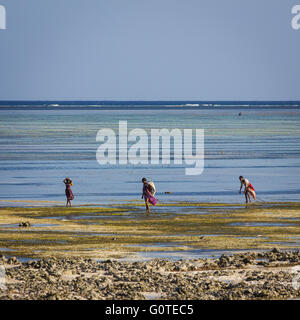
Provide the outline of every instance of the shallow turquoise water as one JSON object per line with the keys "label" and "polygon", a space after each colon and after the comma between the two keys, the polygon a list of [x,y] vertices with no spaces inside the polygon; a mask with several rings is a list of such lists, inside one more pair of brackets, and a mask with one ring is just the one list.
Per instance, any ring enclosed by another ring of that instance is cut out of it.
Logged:
{"label": "shallow turquoise water", "polygon": [[[155,181],[158,199],[162,202],[180,201],[230,202],[235,203],[244,202],[244,197],[238,193],[239,187],[238,175],[242,175],[248,178],[255,187],[259,200],[268,201],[299,201],[300,197],[299,177],[300,173],[300,108],[275,108],[249,107],[189,109],[179,108],[175,109],[147,107],[143,110],[128,106],[121,109],[102,110],[98,108],[91,110],[84,110],[72,107],[61,110],[57,108],[23,109],[11,107],[0,109],[0,200],[8,199],[65,201],[63,178],[70,176],[74,183],[73,190],[75,197],[73,204],[104,204],[132,200],[139,200],[141,196],[141,177],[148,177]],[[99,129],[111,128],[117,133],[120,120],[127,121],[129,131],[135,128],[145,129],[149,135],[151,128],[205,129],[205,168],[203,174],[198,176],[185,176],[185,165],[174,165],[172,161],[170,165],[112,165],[100,166],[96,160],[96,151],[100,144],[95,138]],[[0,202],[0,206],[12,204],[8,202]],[[23,205],[23,203],[14,203],[14,205]]]}

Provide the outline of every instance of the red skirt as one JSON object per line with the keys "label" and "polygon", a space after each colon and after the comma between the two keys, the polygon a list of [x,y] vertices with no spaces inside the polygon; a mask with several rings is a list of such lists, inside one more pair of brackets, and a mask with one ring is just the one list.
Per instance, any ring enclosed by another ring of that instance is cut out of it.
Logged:
{"label": "red skirt", "polygon": [[254,187],[250,184],[252,183],[249,183],[248,188],[253,189],[251,190],[255,191]]}

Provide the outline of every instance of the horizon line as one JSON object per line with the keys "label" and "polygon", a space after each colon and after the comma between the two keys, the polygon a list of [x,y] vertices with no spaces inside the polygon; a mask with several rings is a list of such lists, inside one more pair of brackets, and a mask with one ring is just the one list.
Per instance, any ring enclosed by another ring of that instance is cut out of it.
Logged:
{"label": "horizon line", "polygon": [[116,99],[110,100],[106,99],[102,100],[94,99],[58,99],[54,100],[50,99],[51,100],[45,99],[10,99],[4,100],[0,100],[0,103],[7,102],[62,102],[186,102],[209,103],[214,103],[216,102],[223,103],[234,102],[232,103],[245,102],[278,102],[283,103],[287,102],[300,103],[300,100],[187,100],[189,99],[183,100],[164,100],[166,99],[160,100],[142,100],[144,99],[139,100],[133,99],[135,100],[114,100]]}

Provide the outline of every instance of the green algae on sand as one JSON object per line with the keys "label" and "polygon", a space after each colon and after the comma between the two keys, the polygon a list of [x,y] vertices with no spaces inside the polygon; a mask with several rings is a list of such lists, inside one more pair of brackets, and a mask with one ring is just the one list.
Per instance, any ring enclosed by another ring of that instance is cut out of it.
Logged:
{"label": "green algae on sand", "polygon": [[[108,258],[121,258],[137,252],[176,251],[207,249],[269,249],[275,246],[283,248],[298,248],[300,240],[300,203],[262,203],[251,205],[211,203],[170,203],[160,204],[160,210],[157,214],[154,207],[151,214],[147,215],[141,212],[139,203],[130,202],[126,205],[120,204],[98,207],[74,207],[70,208],[60,207],[6,207],[0,208],[0,253],[8,254],[19,256],[36,258],[50,256],[78,256],[103,259]],[[15,227],[22,221],[29,221],[32,227],[24,228]],[[181,213],[181,207],[193,207],[193,213]]]}

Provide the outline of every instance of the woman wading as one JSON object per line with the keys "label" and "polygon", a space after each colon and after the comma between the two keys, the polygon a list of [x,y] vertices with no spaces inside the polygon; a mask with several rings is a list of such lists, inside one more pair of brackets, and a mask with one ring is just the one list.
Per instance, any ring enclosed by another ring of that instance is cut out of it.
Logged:
{"label": "woman wading", "polygon": [[66,187],[65,192],[65,193],[67,200],[66,207],[72,207],[71,203],[72,202],[70,201],[74,199],[73,191],[72,193],[71,186],[73,186],[72,180],[69,178],[65,178],[63,182],[64,182]]}
{"label": "woman wading", "polygon": [[143,184],[142,199],[143,197],[145,201],[146,211],[148,213],[150,213],[150,205],[148,204],[151,204],[155,206],[157,202],[157,200],[153,195],[153,191],[150,184],[148,183],[146,178],[143,178],[142,180]]}

